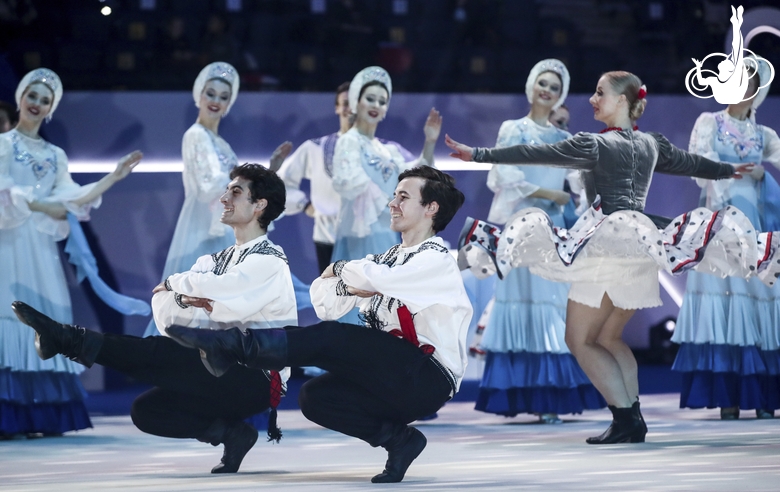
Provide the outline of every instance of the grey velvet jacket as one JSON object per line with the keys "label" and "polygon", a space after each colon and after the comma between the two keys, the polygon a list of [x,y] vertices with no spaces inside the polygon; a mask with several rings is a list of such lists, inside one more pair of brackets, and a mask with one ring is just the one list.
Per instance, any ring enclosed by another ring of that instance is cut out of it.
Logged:
{"label": "grey velvet jacket", "polygon": [[520,145],[502,148],[474,148],[473,161],[500,164],[533,164],[567,168],[580,170],[589,202],[592,203],[596,195],[600,195],[603,212],[607,215],[620,210],[643,211],[654,171],[669,174],[710,179],[725,179],[735,174],[733,165],[713,161],[681,150],[673,145],[661,134],[628,130],[607,132],[603,134],[579,133],[570,138],[554,144],[532,145]]}

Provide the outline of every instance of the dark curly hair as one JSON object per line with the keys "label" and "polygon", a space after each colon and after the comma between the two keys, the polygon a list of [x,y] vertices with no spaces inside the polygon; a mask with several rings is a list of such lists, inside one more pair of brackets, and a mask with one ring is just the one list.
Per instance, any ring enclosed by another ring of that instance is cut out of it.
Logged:
{"label": "dark curly hair", "polygon": [[250,201],[254,203],[261,199],[267,199],[267,205],[263,213],[258,219],[260,226],[264,229],[284,211],[286,199],[286,191],[284,183],[275,172],[271,171],[259,164],[251,163],[247,163],[237,166],[230,172],[230,180],[240,177],[249,181]]}
{"label": "dark curly hair", "polygon": [[404,179],[415,177],[424,179],[425,183],[421,190],[421,204],[425,206],[433,202],[438,204],[439,208],[433,219],[432,229],[437,233],[441,231],[446,227],[463,204],[465,200],[464,194],[455,187],[455,178],[435,168],[427,166],[418,166],[402,172],[399,176],[399,182]]}

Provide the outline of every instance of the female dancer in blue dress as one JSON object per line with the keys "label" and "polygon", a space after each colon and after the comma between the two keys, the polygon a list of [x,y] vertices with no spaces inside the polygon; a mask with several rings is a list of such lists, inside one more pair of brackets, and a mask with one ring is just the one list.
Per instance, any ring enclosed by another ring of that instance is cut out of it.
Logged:
{"label": "female dancer in blue dress", "polygon": [[[162,280],[173,274],[189,270],[201,256],[223,250],[235,244],[235,238],[231,229],[219,221],[223,208],[219,200],[230,180],[229,173],[239,163],[236,155],[229,144],[218,134],[219,124],[228,113],[235,102],[239,91],[239,74],[233,66],[225,62],[214,62],[203,68],[196,79],[192,91],[195,104],[199,111],[197,120],[184,134],[182,142],[182,155],[184,167],[182,177],[185,193],[185,199],[176,226],[163,271]],[[287,142],[279,146],[271,158],[272,165],[278,167],[291,149],[291,144]],[[160,335],[153,319],[147,327],[144,336]]]}
{"label": "female dancer in blue dress", "polygon": [[380,67],[372,66],[364,69],[356,75],[350,84],[348,95],[349,108],[356,117],[353,126],[338,139],[333,157],[333,187],[341,195],[341,202],[332,261],[361,259],[368,255],[385,251],[399,241],[399,235],[390,229],[390,214],[387,204],[392,199],[399,173],[418,165],[433,165],[434,149],[441,127],[441,117],[436,109],[431,109],[424,127],[425,141],[422,153],[419,159],[407,162],[396,145],[384,143],[375,136],[378,125],[385,118],[392,93],[392,84],[389,74]]}
{"label": "female dancer in blue dress", "polygon": [[[496,284],[495,300],[480,346],[487,354],[476,410],[511,416],[521,413],[536,413],[544,423],[561,423],[558,414],[580,413],[585,409],[603,408],[606,404],[582,371],[564,341],[566,305],[569,284],[550,281],[531,274],[527,268],[515,268]],[[491,223],[503,224],[519,210],[534,207],[544,210],[556,226],[564,227],[563,208],[572,198],[563,190],[565,181],[570,173],[567,169],[541,166],[512,166],[494,165],[488,174],[488,187],[495,193],[488,218]],[[563,63],[555,59],[546,59],[536,64],[529,74],[526,84],[526,94],[531,107],[529,114],[522,119],[505,121],[500,127],[496,148],[522,144],[550,144],[572,137],[569,132],[559,129],[548,121],[549,115],[563,104],[568,93],[570,76]]]}
{"label": "female dancer in blue dress", "polygon": [[[382,67],[372,66],[362,70],[351,81],[348,93],[348,101],[350,109],[355,118],[353,126],[338,139],[334,152],[332,185],[341,198],[332,261],[360,259],[385,251],[400,241],[400,236],[390,229],[390,213],[387,205],[392,198],[400,173],[417,165],[433,165],[435,145],[440,133],[442,118],[435,109],[431,109],[424,127],[425,141],[421,156],[417,160],[407,161],[397,146],[380,140],[375,135],[379,123],[385,118],[392,93],[392,83],[389,75]],[[361,324],[357,308],[339,320],[346,323]]]}
{"label": "female dancer in blue dress", "polygon": [[43,140],[39,134],[41,123],[51,118],[62,98],[63,90],[59,77],[50,70],[41,67],[25,75],[16,91],[16,101],[19,108],[19,122],[16,128],[0,136],[0,399],[0,435],[27,434],[55,434],[92,427],[83,400],[86,395],[78,375],[84,368],[59,355],[44,362],[34,355],[33,334],[21,324],[11,310],[13,300],[18,299],[55,318],[72,322],[71,301],[56,242],[68,236],[70,229],[66,214],[71,213],[80,220],[88,220],[90,209],[99,207],[103,193],[129,174],[143,156],[138,150],[122,158],[114,171],[97,182],[84,186],[77,185],[69,174],[67,157],[62,149]]}
{"label": "female dancer in blue dress", "polygon": [[727,275],[758,275],[769,284],[780,267],[759,260],[759,247],[770,241],[772,254],[778,252],[780,240],[756,234],[746,217],[732,206],[716,214],[700,208],[677,219],[663,232],[642,212],[654,171],[722,180],[751,170],[753,166],[719,163],[678,150],[661,135],[639,132],[634,123],[644,111],[646,91],[638,77],[626,72],[608,72],[602,76],[590,101],[594,109],[594,117],[608,126],[601,134],[580,133],[556,144],[518,145],[501,149],[472,148],[447,138],[453,157],[481,162],[548,165],[580,170],[591,206],[568,231],[554,226],[546,213],[536,208],[521,210],[510,219],[499,241],[496,227],[472,219],[464,235],[461,261],[473,270],[488,271],[491,267],[505,273],[519,266],[529,266],[532,272],[554,281],[571,282],[566,313],[566,343],[589,378],[610,405],[614,421],[603,435],[587,439],[588,444],[644,442],[647,428],[639,409],[637,363],[621,336],[624,327],[636,309],[661,305],[658,272],[661,268],[676,272],[692,268]]}
{"label": "female dancer in blue dress", "polygon": [[[672,340],[681,345],[673,368],[683,374],[680,408],[720,408],[721,419],[738,419],[740,409],[755,409],[758,418],[772,418],[775,409],[780,408],[780,286],[768,287],[756,279],[724,278],[689,272],[685,295]],[[745,58],[751,77],[745,100],[715,113],[703,113],[696,122],[691,137],[689,151],[713,159],[737,164],[769,162],[780,168],[780,141],[776,131],[755,123],[755,111],[766,96],[772,69],[763,60]],[[773,178],[758,164],[752,173],[741,180],[698,180],[706,207],[714,211],[732,205],[741,210],[760,231],[778,229],[780,222],[777,204],[779,188]],[[757,95],[756,88],[764,86]]]}

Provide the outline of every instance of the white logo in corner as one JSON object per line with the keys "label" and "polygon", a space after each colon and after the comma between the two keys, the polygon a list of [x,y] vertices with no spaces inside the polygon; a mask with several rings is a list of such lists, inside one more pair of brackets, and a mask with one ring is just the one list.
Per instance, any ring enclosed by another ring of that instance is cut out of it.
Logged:
{"label": "white logo in corner", "polygon": [[[686,89],[694,96],[698,98],[705,98],[714,97],[717,102],[725,105],[736,104],[755,97],[760,90],[770,85],[774,77],[774,68],[767,60],[757,55],[745,47],[741,30],[743,20],[742,15],[744,10],[741,5],[736,9],[732,6],[731,22],[733,31],[731,54],[715,53],[709,55],[701,61],[692,59],[696,66],[687,73],[685,80]],[[718,73],[707,69],[703,69],[702,66],[709,58],[722,59],[717,65]],[[746,93],[752,77],[758,77],[759,87],[754,93],[746,97]],[[769,75],[762,85],[759,73],[763,67],[768,67]],[[712,94],[707,94],[709,88]]]}

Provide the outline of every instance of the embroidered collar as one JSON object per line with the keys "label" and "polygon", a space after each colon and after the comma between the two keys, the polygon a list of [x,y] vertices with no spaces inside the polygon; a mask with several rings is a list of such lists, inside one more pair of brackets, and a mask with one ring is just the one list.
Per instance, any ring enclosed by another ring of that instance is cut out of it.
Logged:
{"label": "embroidered collar", "polygon": [[[624,131],[624,129],[619,127],[608,127],[598,132],[602,134],[612,131]],[[638,126],[634,125],[632,129],[634,131],[638,131]]]}

